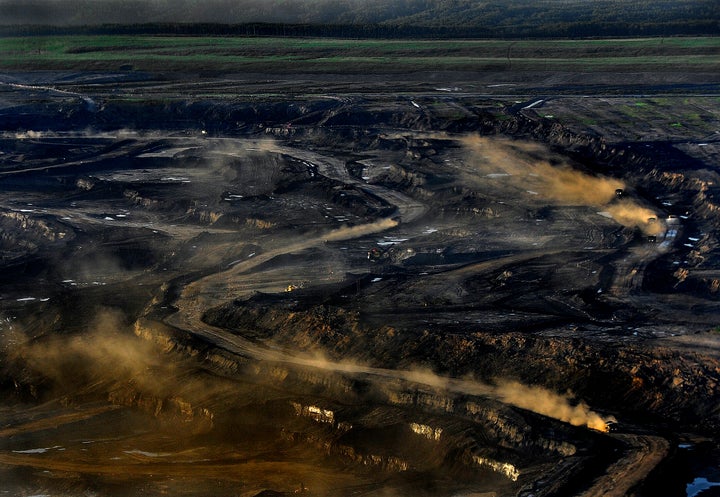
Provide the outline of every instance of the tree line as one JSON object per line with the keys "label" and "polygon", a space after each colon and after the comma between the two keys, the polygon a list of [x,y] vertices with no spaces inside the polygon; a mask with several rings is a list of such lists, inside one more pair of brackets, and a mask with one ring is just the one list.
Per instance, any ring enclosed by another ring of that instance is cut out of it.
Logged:
{"label": "tree line", "polygon": [[508,26],[465,26],[461,25],[445,26],[395,25],[381,24],[321,24],[257,23],[229,24],[205,23],[174,23],[110,24],[82,26],[20,25],[14,26],[0,26],[0,36],[94,35],[120,34],[125,35],[159,35],[300,37],[404,39],[417,39],[477,38],[481,39],[556,38],[651,37],[689,36],[720,36],[720,23],[712,20],[671,22],[557,22],[545,25],[524,24]]}

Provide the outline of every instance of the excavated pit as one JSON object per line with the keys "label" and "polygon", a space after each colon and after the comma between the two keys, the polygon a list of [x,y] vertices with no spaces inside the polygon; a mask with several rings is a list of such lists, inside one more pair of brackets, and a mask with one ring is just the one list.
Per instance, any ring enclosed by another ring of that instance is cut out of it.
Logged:
{"label": "excavated pit", "polygon": [[[653,495],[660,488],[682,496],[698,478],[717,482],[720,385],[718,314],[718,179],[708,154],[690,154],[689,144],[610,142],[506,102],[478,97],[311,97],[298,101],[262,97],[255,101],[122,98],[138,88],[126,81],[113,93],[99,85],[94,108],[79,98],[3,89],[0,171],[0,331],[2,338],[0,369],[0,490],[19,495],[291,495],[494,495],[498,496]],[[601,432],[616,418],[617,432]]]}

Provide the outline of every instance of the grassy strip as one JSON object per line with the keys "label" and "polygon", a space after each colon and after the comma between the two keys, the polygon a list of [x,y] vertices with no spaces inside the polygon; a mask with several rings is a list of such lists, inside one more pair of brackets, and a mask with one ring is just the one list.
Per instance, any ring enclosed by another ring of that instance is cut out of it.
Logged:
{"label": "grassy strip", "polygon": [[80,36],[64,36],[0,38],[0,66],[4,69],[22,69],[113,70],[124,64],[143,70],[225,70],[234,65],[261,70],[293,72],[298,71],[353,71],[359,69],[383,72],[412,69],[432,68],[477,70],[505,68],[515,70],[651,70],[720,72],[720,37],[658,39],[513,41],[483,40],[357,40],[333,39],[159,36],[84,35]]}

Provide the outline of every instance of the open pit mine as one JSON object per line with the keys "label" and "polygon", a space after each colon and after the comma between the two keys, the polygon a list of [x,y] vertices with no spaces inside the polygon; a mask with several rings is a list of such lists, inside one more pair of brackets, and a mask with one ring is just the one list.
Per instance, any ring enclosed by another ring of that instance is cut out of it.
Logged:
{"label": "open pit mine", "polygon": [[[0,494],[20,496],[288,496],[548,497],[711,496],[720,484],[720,249],[720,144],[716,135],[685,136],[682,142],[619,139],[557,118],[565,101],[522,100],[520,85],[512,98],[402,86],[360,94],[318,87],[296,97],[274,94],[270,79],[265,93],[240,99],[232,96],[242,82],[208,78],[202,86],[129,72],[103,75],[46,73],[3,75],[0,99]],[[717,107],[708,124],[720,129]],[[602,98],[584,97],[586,108]]]}

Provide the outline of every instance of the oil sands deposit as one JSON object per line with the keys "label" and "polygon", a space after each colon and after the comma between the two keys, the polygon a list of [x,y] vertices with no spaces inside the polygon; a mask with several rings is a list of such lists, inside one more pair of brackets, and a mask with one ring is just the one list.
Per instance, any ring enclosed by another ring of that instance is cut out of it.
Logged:
{"label": "oil sands deposit", "polygon": [[[195,59],[208,51],[172,52],[166,70],[129,38],[112,42],[139,55],[130,62],[84,37],[58,65],[50,42],[29,47],[24,64],[13,60],[21,41],[8,38],[0,89],[0,496],[318,496],[446,497],[714,496],[720,491],[720,84],[715,38],[694,40],[702,67],[669,40],[616,48],[645,53],[631,69],[606,55],[598,71],[587,43],[577,71],[558,58],[530,64],[543,44],[476,45],[472,50],[496,50],[499,67],[481,58],[467,66],[424,65],[417,53],[404,69],[383,61],[373,73],[361,57],[327,69],[327,54],[299,62],[297,72],[269,60],[232,64],[206,69]],[[650,57],[660,49],[673,51],[669,66]],[[178,48],[154,38],[160,59]]]}

